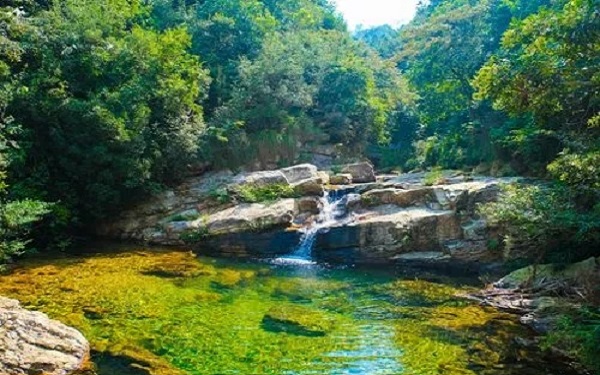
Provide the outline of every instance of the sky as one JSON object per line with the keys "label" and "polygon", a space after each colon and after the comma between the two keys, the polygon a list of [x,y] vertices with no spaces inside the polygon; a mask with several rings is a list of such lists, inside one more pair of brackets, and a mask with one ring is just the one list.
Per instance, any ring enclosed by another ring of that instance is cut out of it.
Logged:
{"label": "sky", "polygon": [[386,24],[393,26],[398,26],[409,21],[413,18],[419,0],[334,0],[338,9],[343,15],[351,29],[354,30],[358,24],[364,27],[368,27]]}

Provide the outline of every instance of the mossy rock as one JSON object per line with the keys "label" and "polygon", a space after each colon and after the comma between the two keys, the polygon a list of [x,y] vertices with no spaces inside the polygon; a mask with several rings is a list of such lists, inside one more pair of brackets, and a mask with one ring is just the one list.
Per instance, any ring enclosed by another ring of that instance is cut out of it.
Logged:
{"label": "mossy rock", "polygon": [[301,306],[289,305],[282,305],[271,308],[264,316],[262,322],[262,328],[266,331],[291,334],[295,335],[311,337],[320,337],[324,336],[332,331],[334,326],[334,322],[332,318],[324,313]]}
{"label": "mossy rock", "polygon": [[256,272],[248,270],[244,271],[238,271],[234,270],[224,269],[225,270],[220,270],[213,280],[211,281],[211,285],[213,288],[218,290],[231,289],[242,284],[246,281],[255,277],[256,276]]}
{"label": "mossy rock", "polygon": [[542,282],[556,281],[569,282],[575,281],[579,278],[584,277],[594,272],[598,269],[598,264],[595,258],[589,258],[589,259],[563,267],[552,264],[547,264],[534,266],[530,266],[514,271],[497,282],[496,285],[503,288],[516,288],[524,286],[528,284],[533,285]]}

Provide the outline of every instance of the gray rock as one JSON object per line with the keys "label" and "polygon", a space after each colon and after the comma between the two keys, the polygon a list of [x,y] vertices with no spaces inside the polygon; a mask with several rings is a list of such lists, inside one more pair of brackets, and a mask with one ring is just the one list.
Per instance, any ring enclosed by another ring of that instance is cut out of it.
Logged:
{"label": "gray rock", "polygon": [[275,170],[273,171],[265,171],[255,172],[248,174],[241,175],[235,178],[234,185],[245,185],[249,184],[257,186],[264,186],[268,185],[281,184],[288,185],[289,182],[284,173],[280,170]]}
{"label": "gray rock", "polygon": [[367,162],[361,162],[363,163],[358,163],[347,165],[342,168],[342,173],[346,173],[351,174],[354,183],[367,183],[376,181],[376,177],[374,171],[373,165]]}
{"label": "gray rock", "polygon": [[321,203],[319,199],[315,197],[304,197],[296,200],[296,210],[299,214],[308,213],[315,215],[320,213],[321,207]]}
{"label": "gray rock", "polygon": [[0,297],[0,373],[6,375],[42,374],[47,375],[67,375],[81,369],[89,357],[89,344],[80,332],[57,321],[49,319],[45,314],[26,310],[21,307],[18,301]]}
{"label": "gray rock", "polygon": [[320,177],[316,177],[308,179],[297,182],[292,185],[296,193],[301,196],[323,196],[325,191],[324,189],[323,182]]}
{"label": "gray rock", "polygon": [[343,174],[337,174],[330,177],[330,184],[333,185],[349,185],[353,183],[353,178],[351,174],[347,173]]}
{"label": "gray rock", "polygon": [[302,164],[280,170],[287,179],[290,184],[294,184],[304,180],[310,179],[314,179],[319,177],[317,167],[313,165],[309,164]]}
{"label": "gray rock", "polygon": [[396,256],[391,259],[400,261],[417,262],[436,262],[443,261],[451,259],[451,256],[442,252],[410,252],[412,253],[407,253]]}

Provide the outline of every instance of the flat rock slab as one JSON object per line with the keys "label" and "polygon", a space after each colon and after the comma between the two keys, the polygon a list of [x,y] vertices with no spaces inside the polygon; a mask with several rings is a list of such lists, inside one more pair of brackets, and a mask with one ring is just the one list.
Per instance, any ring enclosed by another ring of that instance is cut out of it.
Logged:
{"label": "flat rock slab", "polygon": [[0,374],[7,375],[68,375],[80,370],[89,356],[90,345],[80,332],[57,321],[50,319],[46,314],[26,310],[21,307],[18,301],[0,297]]}

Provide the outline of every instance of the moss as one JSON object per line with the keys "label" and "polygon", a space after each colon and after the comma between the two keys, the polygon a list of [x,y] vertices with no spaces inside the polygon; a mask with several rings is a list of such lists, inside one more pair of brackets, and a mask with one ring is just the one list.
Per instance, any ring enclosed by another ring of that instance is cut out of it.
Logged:
{"label": "moss", "polygon": [[257,185],[248,184],[237,187],[235,190],[236,195],[238,196],[240,201],[248,203],[256,203],[274,201],[283,198],[296,198],[298,195],[293,187],[288,184],[273,184],[261,186]]}
{"label": "moss", "polygon": [[[349,371],[368,373],[371,368],[402,375],[465,374],[485,373],[491,375],[519,374],[506,370],[512,358],[531,373],[544,373],[540,355],[527,350],[522,354],[514,354],[513,337],[525,333],[512,317],[479,307],[454,297],[465,288],[418,280],[395,280],[353,270],[301,269],[273,268],[263,264],[233,264],[222,261],[198,259],[188,252],[143,250],[27,263],[6,276],[0,276],[0,294],[20,299],[26,307],[42,311],[82,331],[91,343],[99,375],[146,375],[228,373],[257,373],[266,374]],[[539,361],[539,365],[516,361],[528,356]]]}

